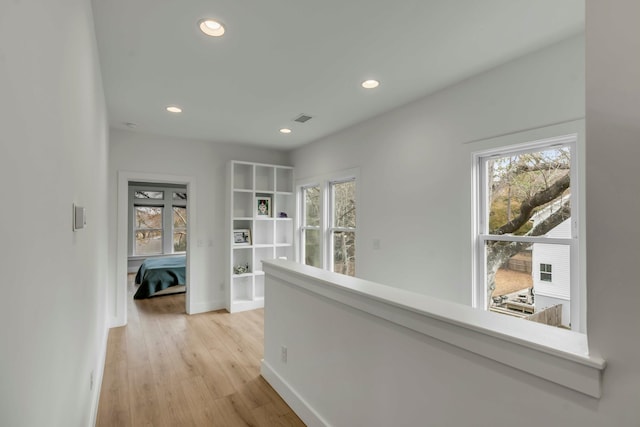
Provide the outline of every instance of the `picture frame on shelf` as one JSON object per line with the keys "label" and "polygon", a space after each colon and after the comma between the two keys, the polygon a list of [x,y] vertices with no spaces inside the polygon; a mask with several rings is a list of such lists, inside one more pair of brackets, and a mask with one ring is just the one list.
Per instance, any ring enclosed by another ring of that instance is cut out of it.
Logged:
{"label": "picture frame on shelf", "polygon": [[257,196],[255,206],[255,213],[256,217],[262,218],[266,218],[271,217],[271,213],[272,201],[271,197],[265,196]]}
{"label": "picture frame on shelf", "polygon": [[251,229],[233,229],[233,244],[236,246],[249,246],[252,244],[251,233]]}

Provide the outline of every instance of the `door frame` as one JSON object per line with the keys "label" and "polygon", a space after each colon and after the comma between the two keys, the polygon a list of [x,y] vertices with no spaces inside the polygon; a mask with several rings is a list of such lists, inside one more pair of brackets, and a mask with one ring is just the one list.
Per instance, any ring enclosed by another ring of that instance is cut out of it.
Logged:
{"label": "door frame", "polygon": [[151,173],[130,171],[118,171],[117,202],[116,268],[115,291],[111,327],[123,326],[127,324],[127,278],[128,246],[128,210],[129,206],[128,193],[129,181],[168,184],[175,184],[186,185],[187,189],[187,245],[186,268],[186,287],[185,310],[187,314],[191,314],[193,289],[191,261],[196,247],[195,243],[196,239],[192,238],[196,217],[195,207],[196,203],[196,180],[194,176]]}

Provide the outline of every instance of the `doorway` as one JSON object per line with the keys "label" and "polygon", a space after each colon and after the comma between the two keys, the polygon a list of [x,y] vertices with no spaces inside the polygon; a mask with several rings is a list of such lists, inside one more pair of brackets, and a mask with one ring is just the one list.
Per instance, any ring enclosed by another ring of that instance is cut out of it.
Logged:
{"label": "doorway", "polygon": [[[193,224],[195,224],[195,208],[196,204],[195,177],[189,176],[123,171],[118,171],[117,203],[117,230],[116,253],[116,272],[115,289],[109,297],[112,312],[111,327],[123,326],[127,324],[127,286],[129,231],[130,212],[129,205],[129,183],[141,182],[159,184],[174,184],[186,186],[187,202],[187,236],[193,236]],[[187,314],[191,314],[192,298],[192,261],[195,248],[194,238],[188,238],[186,252],[186,286],[185,309]]]}

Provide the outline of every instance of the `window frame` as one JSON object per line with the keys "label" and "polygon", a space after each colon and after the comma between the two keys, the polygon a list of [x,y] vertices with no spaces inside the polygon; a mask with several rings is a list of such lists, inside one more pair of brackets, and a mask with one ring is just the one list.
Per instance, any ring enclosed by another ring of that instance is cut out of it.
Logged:
{"label": "window frame", "polygon": [[[568,245],[570,249],[570,305],[571,317],[570,322],[572,330],[578,332],[585,332],[584,315],[583,310],[587,308],[584,302],[585,290],[581,284],[580,254],[581,250],[579,232],[580,228],[581,206],[580,200],[581,188],[579,177],[579,161],[581,154],[578,148],[578,133],[535,140],[523,143],[506,145],[474,152],[472,156],[472,198],[473,219],[472,290],[472,307],[487,310],[486,273],[486,241],[503,241]],[[497,235],[488,233],[489,199],[487,162],[498,157],[541,151],[561,147],[568,147],[570,151],[571,209],[571,238],[553,238],[542,236],[531,236]]]}
{"label": "window frame", "polygon": [[[356,220],[356,228],[333,227],[333,212],[332,187],[333,183],[355,181],[356,219],[359,208],[359,169],[350,169],[321,176],[298,180],[296,184],[296,204],[297,210],[295,248],[296,261],[305,265],[305,240],[304,235],[306,230],[320,230],[319,250],[321,255],[320,268],[333,272],[333,233],[337,231],[344,231],[357,233],[357,227],[358,221]],[[306,219],[305,215],[304,190],[317,185],[320,189],[320,222],[319,227],[305,225]],[[356,255],[355,264],[355,271],[358,272],[358,258]]]}
{"label": "window frame", "polygon": [[[553,283],[552,268],[552,264],[544,263],[538,263],[540,264],[539,269],[540,276],[539,280],[542,281]],[[547,278],[549,279],[543,278],[543,273]],[[546,268],[546,267],[548,267],[548,272]],[[544,270],[543,266],[545,266]]]}
{"label": "window frame", "polygon": [[336,220],[335,215],[335,209],[336,205],[335,200],[335,185],[345,183],[354,182],[355,186],[355,192],[357,193],[358,186],[355,177],[350,177],[337,180],[332,180],[328,182],[328,213],[329,217],[327,230],[328,234],[327,239],[327,249],[328,269],[335,272],[335,259],[334,255],[335,247],[335,241],[334,237],[336,232],[353,232],[357,239],[357,205],[356,208],[356,227],[337,227],[335,224]]}
{"label": "window frame", "polygon": [[[136,256],[153,256],[162,255],[164,251],[166,237],[164,225],[166,212],[163,204],[158,204],[159,199],[147,199],[156,203],[134,203],[133,208],[133,216],[134,220],[132,222],[132,242],[133,240],[132,253]],[[136,235],[139,230],[150,231],[160,231],[161,235],[161,251],[156,253],[136,254]],[[140,228],[136,226],[137,222],[136,217],[137,208],[159,208],[161,218],[162,228]],[[147,201],[146,199],[141,199],[143,200]]]}
{"label": "window frame", "polygon": [[[299,262],[300,262],[306,265],[306,234],[308,230],[317,231],[320,235],[319,244],[320,262],[321,266],[324,266],[324,240],[322,232],[323,218],[324,209],[323,208],[324,201],[322,185],[319,182],[305,185],[299,187],[298,194],[300,198],[299,208],[300,214],[297,216],[300,218],[299,235]],[[319,222],[317,226],[310,225],[306,224],[306,196],[305,192],[310,188],[313,188],[318,186],[319,192]]]}
{"label": "window frame", "polygon": [[[137,257],[141,258],[177,254],[185,254],[187,251],[173,251],[173,244],[174,228],[173,221],[173,208],[176,207],[184,208],[187,212],[187,222],[188,220],[188,199],[173,199],[173,193],[187,193],[187,188],[183,186],[157,185],[137,183],[129,186],[129,238],[128,247],[129,257],[133,258]],[[162,250],[160,253],[148,254],[140,254],[136,253],[136,243],[135,232],[137,229],[135,223],[135,215],[136,207],[158,207],[162,208]],[[158,192],[163,192],[163,199],[148,198],[136,198],[134,193],[143,191]],[[184,229],[188,239],[188,221]],[[182,230],[182,228],[177,228],[177,230]]]}

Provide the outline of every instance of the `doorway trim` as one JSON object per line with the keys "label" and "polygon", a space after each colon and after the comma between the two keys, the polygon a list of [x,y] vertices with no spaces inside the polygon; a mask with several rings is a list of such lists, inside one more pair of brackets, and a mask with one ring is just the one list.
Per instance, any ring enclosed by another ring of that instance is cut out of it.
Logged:
{"label": "doorway trim", "polygon": [[191,308],[193,304],[192,298],[191,279],[192,275],[191,262],[196,246],[192,237],[196,218],[195,208],[196,204],[196,180],[194,176],[150,173],[129,171],[118,171],[117,204],[117,228],[116,251],[116,268],[115,291],[113,309],[113,317],[111,327],[123,326],[127,324],[127,270],[128,248],[128,187],[130,181],[134,181],[154,183],[187,185],[187,246],[186,269],[186,287],[185,310],[187,314],[191,314]]}

